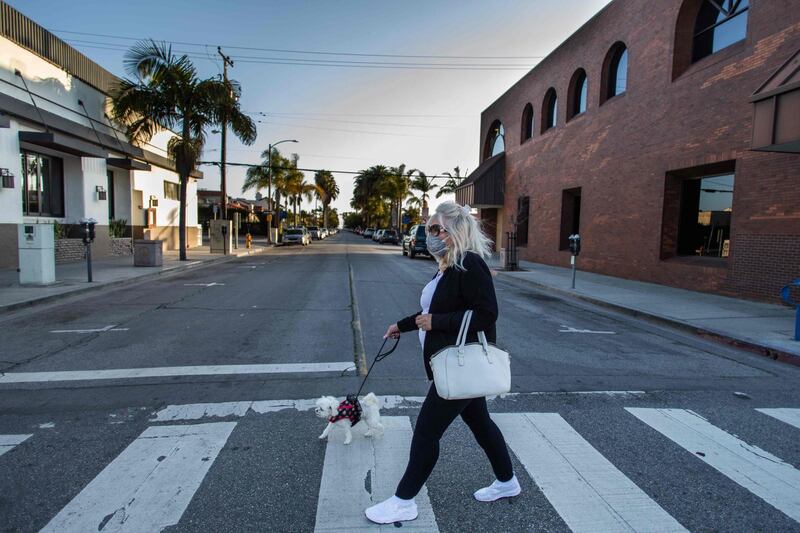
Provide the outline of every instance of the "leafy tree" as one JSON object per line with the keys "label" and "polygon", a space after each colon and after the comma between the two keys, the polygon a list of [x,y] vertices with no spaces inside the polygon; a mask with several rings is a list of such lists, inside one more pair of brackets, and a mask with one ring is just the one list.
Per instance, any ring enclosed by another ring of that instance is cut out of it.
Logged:
{"label": "leafy tree", "polygon": [[194,66],[187,56],[173,54],[171,46],[151,40],[137,43],[125,55],[125,69],[134,79],[123,79],[111,89],[111,112],[115,120],[126,126],[128,137],[136,144],[147,142],[160,131],[171,130],[177,133],[168,141],[167,152],[174,162],[180,181],[179,242],[180,260],[186,260],[186,200],[189,177],[195,172],[205,141],[207,127],[227,122],[234,134],[245,144],[253,144],[257,134],[254,122],[240,110],[238,99],[242,88],[234,81],[225,82],[217,78],[200,79]]}
{"label": "leafy tree", "polygon": [[320,200],[323,206],[323,223],[324,227],[329,227],[329,207],[331,202],[337,198],[340,192],[338,186],[332,173],[326,170],[320,170],[315,173],[314,178]]}
{"label": "leafy tree", "polygon": [[433,183],[433,179],[428,179],[425,173],[417,169],[415,169],[409,172],[409,175],[417,174],[411,179],[411,189],[419,191],[421,194],[421,200],[423,212],[428,209],[428,198],[430,198],[430,193],[437,187]]}
{"label": "leafy tree", "polygon": [[436,194],[436,198],[440,198],[443,194],[454,194],[457,187],[460,185],[464,178],[460,173],[460,168],[456,166],[452,175],[450,172],[445,172],[442,174],[448,177],[448,178],[444,185],[440,186],[439,190]]}

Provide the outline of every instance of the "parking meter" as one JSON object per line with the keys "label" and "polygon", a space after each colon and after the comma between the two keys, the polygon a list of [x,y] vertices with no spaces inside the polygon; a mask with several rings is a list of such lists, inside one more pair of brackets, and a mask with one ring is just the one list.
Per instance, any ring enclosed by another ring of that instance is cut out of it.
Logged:
{"label": "parking meter", "polygon": [[800,341],[800,300],[794,300],[791,295],[792,289],[800,290],[800,279],[796,279],[781,289],[780,296],[785,302],[796,307],[796,316],[794,341]]}
{"label": "parking meter", "polygon": [[571,288],[574,289],[575,287],[576,269],[576,259],[580,252],[581,246],[581,239],[580,235],[576,233],[569,236],[568,238],[569,242],[569,246],[572,256],[571,255],[572,277],[572,283]]}
{"label": "parking meter", "polygon": [[92,282],[91,244],[95,239],[96,235],[95,232],[95,228],[97,221],[93,218],[86,218],[79,221],[83,229],[82,236],[82,240],[85,247],[85,254],[87,261],[87,274],[88,282]]}

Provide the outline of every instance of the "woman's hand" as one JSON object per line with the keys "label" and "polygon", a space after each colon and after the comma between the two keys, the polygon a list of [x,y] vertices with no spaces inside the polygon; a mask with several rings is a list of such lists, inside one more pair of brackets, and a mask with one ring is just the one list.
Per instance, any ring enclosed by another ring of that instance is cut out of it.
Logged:
{"label": "woman's hand", "polygon": [[431,331],[432,327],[432,314],[421,314],[416,317],[415,321],[418,328],[426,331]]}
{"label": "woman's hand", "polygon": [[396,339],[400,337],[401,333],[396,323],[389,325],[386,333],[383,338],[385,339],[389,338]]}

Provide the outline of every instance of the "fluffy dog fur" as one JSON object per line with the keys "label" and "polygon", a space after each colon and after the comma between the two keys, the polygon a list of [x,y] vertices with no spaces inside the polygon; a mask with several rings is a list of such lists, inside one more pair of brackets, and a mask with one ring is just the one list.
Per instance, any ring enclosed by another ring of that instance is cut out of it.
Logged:
{"label": "fluffy dog fur", "polygon": [[[385,429],[380,420],[380,404],[377,396],[373,393],[369,393],[360,400],[362,411],[362,415],[361,420],[367,425],[367,429],[364,435],[367,437],[380,436]],[[316,401],[315,414],[320,418],[328,420],[337,415],[339,405],[341,402],[332,396],[323,396]],[[318,439],[326,439],[334,426],[343,428],[345,432],[345,437],[344,444],[350,444],[352,437],[350,420],[345,419],[334,422],[329,422]]]}

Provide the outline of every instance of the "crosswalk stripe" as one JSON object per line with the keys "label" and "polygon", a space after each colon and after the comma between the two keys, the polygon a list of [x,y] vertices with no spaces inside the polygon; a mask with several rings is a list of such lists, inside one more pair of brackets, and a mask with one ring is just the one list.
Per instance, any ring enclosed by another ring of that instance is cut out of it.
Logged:
{"label": "crosswalk stripe", "polygon": [[234,428],[235,421],[203,424],[149,427],[118,456],[48,523],[42,531],[53,532],[119,531],[159,531],[178,522],[209,469]]}
{"label": "crosswalk stripe", "polygon": [[795,427],[800,428],[800,408],[764,408],[760,409],[755,409],[758,411]]}
{"label": "crosswalk stripe", "polygon": [[12,434],[8,435],[0,435],[0,456],[8,452],[18,445],[26,440],[32,436],[32,434]]}
{"label": "crosswalk stripe", "polygon": [[663,532],[687,531],[680,524],[575,431],[561,416],[555,413],[511,413],[491,415],[502,431],[509,446],[555,509],[572,531],[597,533],[604,532],[656,531]]}
{"label": "crosswalk stripe", "polygon": [[0,374],[0,384],[11,383],[38,383],[72,381],[82,381],[171,377],[228,375],[299,373],[334,372],[342,372],[354,369],[354,362],[342,362],[310,363],[257,364],[245,365],[216,365],[136,368],[120,369],[105,369],[76,371],[15,372]]}
{"label": "crosswalk stripe", "polygon": [[[343,433],[334,429],[329,437],[327,445],[317,508],[315,532],[388,531],[396,529],[392,524],[381,526],[369,522],[363,514],[366,508],[391,496],[404,472],[411,443],[412,430],[409,418],[404,416],[380,417],[385,429],[383,437],[369,438],[363,436],[363,423],[353,427],[353,439],[350,445],[343,445]],[[403,530],[434,532],[438,531],[432,507],[425,486],[416,497],[419,515],[416,520],[403,523]]]}
{"label": "crosswalk stripe", "polygon": [[773,455],[755,446],[751,445],[716,427],[693,411],[682,409],[625,408],[633,415],[723,474],[793,519],[800,521],[800,471]]}

